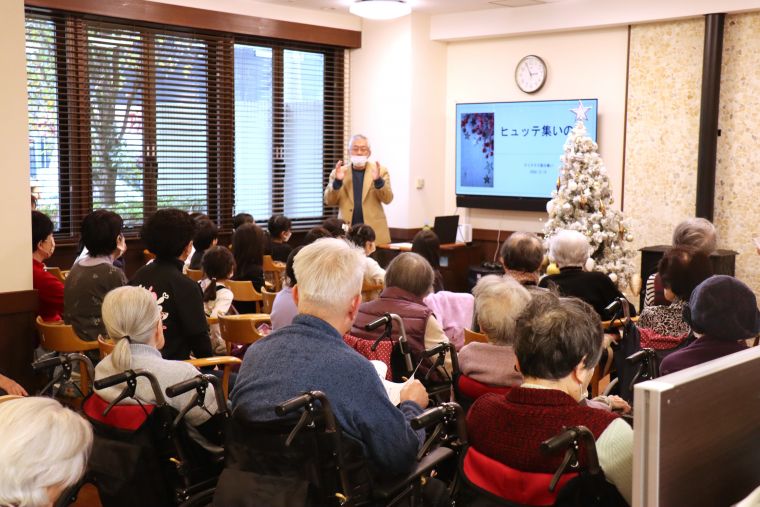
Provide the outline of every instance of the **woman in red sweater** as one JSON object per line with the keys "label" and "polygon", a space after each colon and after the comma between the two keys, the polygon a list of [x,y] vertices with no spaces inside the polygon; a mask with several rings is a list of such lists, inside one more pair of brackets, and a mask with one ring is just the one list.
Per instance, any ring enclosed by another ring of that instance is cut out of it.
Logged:
{"label": "woman in red sweater", "polygon": [[479,398],[471,408],[467,420],[471,444],[477,451],[518,471],[525,472],[554,473],[559,467],[562,456],[545,456],[540,451],[541,442],[561,432],[565,427],[582,425],[588,427],[596,438],[599,461],[608,481],[615,486],[627,502],[631,502],[633,432],[630,426],[613,413],[584,406],[577,403],[585,397],[594,368],[600,357],[603,337],[599,317],[591,306],[575,298],[560,298],[549,292],[535,294],[517,321],[514,347],[519,367],[525,382],[505,395],[487,394]]}
{"label": "woman in red sweater", "polygon": [[32,240],[33,274],[33,288],[38,291],[39,305],[39,314],[44,321],[60,320],[63,309],[63,297],[64,287],[62,282],[45,270],[44,261],[52,256],[55,249],[55,241],[53,236],[54,225],[48,216],[38,211],[32,211]]}

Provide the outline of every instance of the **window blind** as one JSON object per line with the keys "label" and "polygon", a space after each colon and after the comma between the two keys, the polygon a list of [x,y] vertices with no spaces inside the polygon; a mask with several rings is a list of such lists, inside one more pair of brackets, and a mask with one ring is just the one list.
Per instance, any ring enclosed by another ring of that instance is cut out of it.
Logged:
{"label": "window blind", "polygon": [[59,235],[77,236],[82,218],[93,209],[106,208],[121,213],[127,228],[139,229],[145,217],[160,208],[173,207],[209,214],[223,230],[230,228],[234,213],[249,212],[261,223],[274,213],[284,213],[293,219],[295,227],[310,227],[334,212],[322,205],[322,192],[331,168],[343,155],[346,136],[347,54],[340,48],[214,33],[187,31],[29,8],[26,23],[31,182],[39,196],[38,208],[52,217]]}

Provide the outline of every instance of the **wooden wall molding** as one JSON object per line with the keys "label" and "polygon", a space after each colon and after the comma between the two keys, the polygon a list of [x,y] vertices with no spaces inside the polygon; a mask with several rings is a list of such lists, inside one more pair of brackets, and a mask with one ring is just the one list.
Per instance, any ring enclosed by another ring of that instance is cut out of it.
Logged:
{"label": "wooden wall molding", "polygon": [[13,379],[30,392],[34,392],[35,380],[31,365],[37,341],[37,336],[34,322],[37,314],[38,298],[36,290],[21,291],[0,293],[0,373]]}
{"label": "wooden wall molding", "polygon": [[335,46],[353,49],[361,47],[361,31],[334,28],[216,11],[140,0],[123,0],[115,1],[93,0],[25,0],[25,6],[61,10],[90,15],[125,19],[162,25],[270,38]]}

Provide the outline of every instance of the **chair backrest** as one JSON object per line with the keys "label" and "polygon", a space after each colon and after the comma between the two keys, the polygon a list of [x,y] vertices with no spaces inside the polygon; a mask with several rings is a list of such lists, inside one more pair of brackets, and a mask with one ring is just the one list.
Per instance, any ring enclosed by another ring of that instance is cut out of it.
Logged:
{"label": "chair backrest", "polygon": [[476,332],[466,328],[464,330],[464,343],[465,345],[472,342],[489,343],[486,335],[482,333]]}
{"label": "chair backrest", "polygon": [[258,326],[264,323],[272,324],[268,314],[242,314],[236,315],[219,316],[220,335],[227,345],[228,353],[231,353],[232,345],[245,345],[254,343],[265,336],[258,331]]}
{"label": "chair backrest", "polygon": [[104,337],[100,334],[97,341],[100,354],[100,359],[102,359],[111,353],[115,347],[116,343],[115,341],[108,337]]}
{"label": "chair backrest", "polygon": [[[60,321],[50,322],[45,322],[39,315],[36,320],[36,325],[40,338],[40,345],[45,349],[61,353],[84,352],[90,350],[95,350],[99,348],[97,341],[85,341],[80,339],[74,330],[73,327]],[[82,367],[80,370],[80,387],[83,394],[86,395],[90,392],[90,379],[86,368]]]}
{"label": "chair backrest", "polygon": [[271,315],[274,300],[278,292],[271,292],[265,288],[263,288],[261,293],[263,298],[263,312]]}
{"label": "chair backrest", "polygon": [[53,275],[54,276],[63,283],[65,283],[65,279],[68,274],[69,271],[62,271],[59,267],[51,266],[49,267],[45,267],[45,271]]}
{"label": "chair backrest", "polygon": [[248,302],[254,302],[255,304],[256,312],[261,312],[263,304],[263,296],[254,287],[252,281],[244,281],[228,280],[224,283],[231,291],[233,294],[233,298],[235,301]]}
{"label": "chair backrest", "polygon": [[190,269],[188,268],[185,273],[187,277],[196,282],[200,281],[201,280],[203,276],[203,272],[202,270]]}
{"label": "chair backrest", "polygon": [[285,263],[274,261],[270,255],[264,255],[262,266],[265,280],[270,283],[274,292],[279,292],[282,288],[283,279],[286,267]]}

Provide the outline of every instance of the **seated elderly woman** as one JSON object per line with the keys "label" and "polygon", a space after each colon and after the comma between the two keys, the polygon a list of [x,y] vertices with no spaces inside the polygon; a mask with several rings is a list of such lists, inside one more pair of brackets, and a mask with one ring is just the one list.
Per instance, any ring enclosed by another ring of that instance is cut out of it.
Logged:
{"label": "seated elderly woman", "polygon": [[85,217],[82,223],[82,239],[88,253],[73,265],[69,275],[66,279],[64,293],[64,320],[73,327],[79,337],[84,340],[95,341],[99,335],[106,334],[101,315],[101,305],[106,294],[113,289],[128,284],[124,272],[113,264],[126,250],[126,244],[122,233],[123,221],[120,215],[107,210],[96,210]]}
{"label": "seated elderly woman", "polygon": [[75,412],[48,398],[22,398],[0,399],[0,455],[4,464],[0,468],[0,505],[9,506],[44,507],[52,506],[64,491],[77,483],[85,470],[93,440],[92,428],[89,423]]}
{"label": "seated elderly woman", "polygon": [[542,242],[535,234],[526,232],[515,232],[508,237],[504,242],[500,251],[500,260],[505,271],[505,274],[513,278],[523,285],[528,286],[534,286],[538,284],[539,278],[538,272],[544,259],[544,250]]}
{"label": "seated elderly woman", "polygon": [[658,273],[664,287],[664,295],[669,305],[648,306],[641,312],[638,325],[641,336],[641,346],[658,349],[671,349],[677,347],[687,337],[690,330],[689,326],[683,319],[683,308],[688,302],[694,288],[706,279],[712,275],[712,266],[707,255],[684,247],[674,247],[665,252],[658,266]]}
{"label": "seated elderly woman", "polygon": [[[364,326],[387,313],[398,314],[404,321],[407,339],[412,352],[413,361],[416,365],[422,360],[421,351],[431,348],[441,343],[449,341],[432,310],[423,303],[424,297],[431,292],[434,278],[433,270],[427,260],[417,254],[406,252],[399,255],[391,261],[385,274],[385,288],[378,299],[361,304],[351,331],[353,336],[375,339],[383,332],[382,327],[372,331],[365,331]],[[446,366],[447,371],[451,371],[450,358],[447,354]],[[398,328],[394,325],[393,332],[394,341],[398,336]]]}
{"label": "seated elderly woman", "polygon": [[754,337],[760,333],[760,316],[755,295],[749,287],[735,278],[724,275],[717,275],[707,279],[695,288],[684,311],[684,316],[697,339],[685,347],[667,356],[660,365],[660,374],[665,375],[733,353],[746,349],[747,345],[744,340]]}
{"label": "seated elderly woman", "polygon": [[581,405],[577,402],[585,397],[594,369],[600,357],[603,338],[599,317],[589,305],[576,298],[560,298],[548,291],[534,293],[531,301],[517,320],[514,347],[519,367],[525,382],[505,395],[489,394],[481,396],[473,405],[466,419],[470,443],[477,451],[518,471],[554,474],[563,456],[547,457],[540,452],[540,443],[558,434],[567,426],[585,425],[595,437],[599,461],[608,481],[615,486],[629,504],[631,500],[633,429],[615,414]]}
{"label": "seated elderly woman", "polygon": [[[679,223],[673,231],[672,242],[672,247],[684,247],[703,254],[709,257],[717,249],[717,235],[714,225],[705,218],[690,218]],[[665,297],[663,283],[660,273],[656,272],[649,276],[646,283],[644,306],[656,305],[667,305],[670,301]]]}
{"label": "seated elderly woman", "polygon": [[[164,344],[162,312],[154,294],[142,287],[126,286],[112,290],[104,299],[102,309],[103,320],[109,337],[117,341],[113,352],[100,361],[95,369],[95,380],[102,379],[132,369],[142,369],[154,374],[162,389],[197,376],[199,372],[193,365],[180,361],[163,359],[160,350]],[[199,426],[208,420],[217,409],[213,386],[209,386],[205,398],[206,412],[199,407],[193,407],[187,414],[185,420],[192,426]],[[139,378],[135,395],[142,403],[155,403],[154,393],[147,379]],[[192,398],[194,392],[189,392],[174,398],[167,398],[167,404],[180,411]],[[117,385],[96,391],[99,396],[109,402],[115,399],[123,389],[124,385]],[[138,403],[130,398],[122,403]]]}
{"label": "seated elderly woman", "polygon": [[[587,237],[578,231],[562,230],[550,239],[549,256],[557,265],[560,270],[559,274],[549,275],[541,279],[538,286],[546,288],[556,286],[563,296],[577,297],[591,305],[604,321],[610,319],[614,316],[609,315],[605,308],[616,299],[624,297],[609,277],[601,272],[584,271],[584,267],[589,259],[590,245]],[[635,310],[629,302],[630,313],[635,315]]]}
{"label": "seated elderly woman", "polygon": [[523,377],[516,369],[516,358],[512,345],[515,334],[515,321],[523,309],[531,299],[530,292],[513,279],[496,275],[488,275],[480,279],[473,290],[475,298],[475,311],[481,332],[487,335],[488,343],[472,342],[462,348],[458,356],[461,373],[481,383],[493,386],[505,387],[519,385],[523,382]]}

